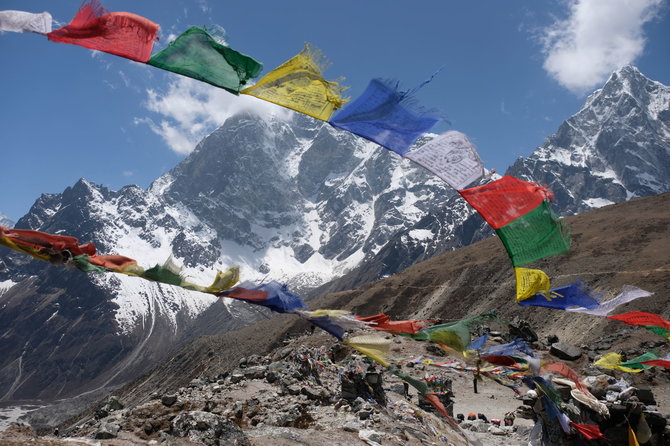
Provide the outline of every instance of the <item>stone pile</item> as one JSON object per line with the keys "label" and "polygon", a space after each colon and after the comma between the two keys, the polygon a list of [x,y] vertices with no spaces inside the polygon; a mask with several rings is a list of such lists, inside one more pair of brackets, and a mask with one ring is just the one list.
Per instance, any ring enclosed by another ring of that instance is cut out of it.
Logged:
{"label": "stone pile", "polygon": [[371,398],[347,400],[341,397],[340,373],[347,369],[369,367],[361,358],[349,356],[337,363],[331,362],[332,355],[324,348],[287,347],[270,356],[253,355],[242,359],[233,371],[216,376],[201,375],[176,392],[152,395],[150,400],[134,408],[124,408],[121,401],[113,397],[95,411],[95,416],[61,435],[99,439],[136,438],[138,442],[158,442],[162,444],[180,444],[184,441],[211,446],[256,444],[255,439],[267,436],[301,442],[305,444],[373,444],[396,445],[450,442],[455,445],[467,445],[466,435],[435,414],[422,410],[402,394],[402,380],[384,373],[384,386],[388,400],[385,407]]}

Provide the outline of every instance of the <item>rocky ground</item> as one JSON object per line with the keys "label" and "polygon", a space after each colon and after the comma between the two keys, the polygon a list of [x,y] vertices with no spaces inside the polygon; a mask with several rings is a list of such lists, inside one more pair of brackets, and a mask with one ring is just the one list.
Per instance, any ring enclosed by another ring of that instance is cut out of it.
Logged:
{"label": "rocky ground", "polygon": [[[430,357],[437,363],[449,359],[433,346],[402,337],[392,337],[391,355],[402,371],[416,378],[428,377],[451,378],[455,414],[483,413],[488,421],[465,421],[455,428],[443,417],[424,405],[420,407],[417,392],[410,387],[409,397],[404,396],[403,381],[388,373],[383,373],[383,386],[388,401],[385,407],[372,400],[356,399],[350,402],[341,398],[340,374],[348,370],[367,370],[368,364],[360,355],[323,334],[316,333],[295,337],[283,347],[266,356],[251,355],[242,359],[234,370],[214,376],[203,374],[175,392],[153,394],[143,403],[128,408],[119,398],[113,396],[100,403],[70,427],[61,426],[57,435],[36,436],[27,425],[15,424],[0,435],[0,445],[90,445],[113,446],[161,444],[172,445],[348,445],[357,444],[380,445],[468,444],[493,445],[526,445],[535,416],[532,409],[537,401],[524,385],[517,396],[511,389],[487,379],[478,383],[478,394],[473,392],[472,373],[430,365]],[[626,401],[618,400],[622,377],[610,371],[599,370],[590,365],[589,357],[598,355],[597,348],[607,347],[605,339],[601,344],[563,349],[576,348],[580,356],[564,362],[583,371],[582,378],[610,409],[624,414],[645,412],[656,432],[663,432],[669,402],[669,373],[652,369],[636,376],[642,397],[629,390]],[[563,352],[539,340],[533,346],[546,363],[558,361]],[[513,426],[496,426],[490,421],[503,418],[511,410],[518,415]],[[567,397],[566,407],[576,404]],[[494,337],[493,343],[505,341]]]}

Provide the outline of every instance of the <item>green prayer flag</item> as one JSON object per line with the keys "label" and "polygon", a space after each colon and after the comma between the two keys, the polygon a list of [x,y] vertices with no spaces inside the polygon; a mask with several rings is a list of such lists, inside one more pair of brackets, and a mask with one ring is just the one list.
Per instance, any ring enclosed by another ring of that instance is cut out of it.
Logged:
{"label": "green prayer flag", "polygon": [[191,27],[163,50],[155,54],[147,63],[153,66],[199,80],[222,88],[237,95],[249,79],[256,77],[262,71],[262,64],[251,58],[215,41],[202,27]]}
{"label": "green prayer flag", "polygon": [[648,361],[653,361],[659,359],[658,355],[653,352],[648,352],[639,356],[627,361],[623,362],[618,365],[634,369],[648,369],[653,366],[642,364],[641,363]]}
{"label": "green prayer flag", "polygon": [[547,202],[545,200],[536,208],[496,230],[496,232],[507,250],[514,266],[521,266],[548,256],[563,253],[568,251],[570,244],[569,228],[552,212]]}
{"label": "green prayer flag", "polygon": [[422,395],[426,395],[429,391],[427,383],[414,378],[404,373],[397,368],[393,367],[387,367],[387,370],[412,386]]}
{"label": "green prayer flag", "polygon": [[146,270],[142,275],[143,278],[154,281],[174,285],[181,286],[182,282],[181,276],[167,268],[159,265],[158,265]]}

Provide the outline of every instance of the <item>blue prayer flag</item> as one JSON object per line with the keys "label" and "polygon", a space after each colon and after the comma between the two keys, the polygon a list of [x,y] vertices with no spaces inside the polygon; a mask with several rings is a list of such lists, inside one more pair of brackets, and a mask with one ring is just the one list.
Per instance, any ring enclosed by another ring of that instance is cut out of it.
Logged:
{"label": "blue prayer flag", "polygon": [[399,91],[397,81],[378,79],[373,79],[361,96],[335,115],[329,122],[334,127],[348,131],[378,144],[401,155],[405,154],[416,140],[440,120],[437,110],[432,109],[428,110],[418,105],[411,97],[416,90],[430,81],[432,77],[410,91]]}
{"label": "blue prayer flag", "polygon": [[574,283],[570,285],[550,290],[548,297],[539,293],[530,298],[517,302],[520,306],[538,306],[565,310],[567,307],[575,306],[590,309],[594,308],[600,305],[599,301],[596,297],[592,296],[593,292],[580,279]]}

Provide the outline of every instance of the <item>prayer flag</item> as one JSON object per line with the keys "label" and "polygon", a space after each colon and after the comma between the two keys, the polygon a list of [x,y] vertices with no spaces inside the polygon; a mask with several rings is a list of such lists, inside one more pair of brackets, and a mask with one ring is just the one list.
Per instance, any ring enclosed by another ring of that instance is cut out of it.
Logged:
{"label": "prayer flag", "polygon": [[266,307],[278,313],[289,313],[301,308],[305,308],[305,304],[299,296],[289,291],[287,285],[279,283],[275,281],[270,282],[251,289],[247,283],[245,283],[228,291],[224,291],[216,295],[223,297],[229,297],[245,301],[254,304]]}
{"label": "prayer flag", "polygon": [[550,290],[548,294],[537,294],[531,298],[530,297],[517,303],[522,306],[538,306],[564,310],[571,306],[577,306],[587,308],[593,308],[599,305],[599,301],[592,295],[593,291],[585,284],[581,280],[577,280],[576,282],[570,285]]}
{"label": "prayer flag", "polygon": [[569,229],[551,210],[546,201],[541,203],[538,207],[496,230],[497,234],[505,247],[514,266],[521,266],[548,256],[564,253],[569,250],[570,242]]}
{"label": "prayer flag", "polygon": [[400,91],[398,82],[393,80],[373,79],[361,96],[335,115],[330,122],[334,127],[348,131],[378,144],[403,156],[421,135],[429,130],[440,120],[436,110],[428,110],[416,105],[411,96],[416,90],[430,81],[432,77],[416,88],[408,91]]}
{"label": "prayer flag", "polygon": [[621,321],[629,325],[634,325],[658,327],[663,329],[670,330],[670,322],[669,322],[658,315],[644,312],[630,312],[612,316],[607,316],[607,318]]}
{"label": "prayer flag", "polygon": [[474,340],[467,346],[467,350],[480,350],[484,345],[489,336],[488,332]]}
{"label": "prayer flag", "polygon": [[643,368],[634,368],[622,366],[622,355],[612,352],[611,352],[604,355],[598,360],[593,363],[598,367],[609,369],[617,369],[625,372],[634,373],[642,372]]}
{"label": "prayer flag", "polygon": [[459,190],[459,194],[474,208],[478,211],[485,221],[495,229],[498,229],[534,210],[547,199],[553,199],[553,194],[546,186],[521,180],[511,176],[504,176],[501,178],[485,185],[463,190]]}
{"label": "prayer flag", "polygon": [[199,27],[191,27],[163,50],[152,56],[147,64],[202,81],[224,89],[236,95],[249,79],[256,77],[262,71],[262,64],[252,58],[219,43],[204,29]]}
{"label": "prayer flag", "polygon": [[415,334],[427,326],[425,321],[418,320],[412,321],[391,321],[389,316],[382,314],[365,317],[357,317],[357,319],[368,324],[373,329],[387,332],[398,333]]}
{"label": "prayer flag", "polygon": [[630,285],[624,285],[622,288],[622,292],[614,298],[606,302],[602,302],[596,307],[591,309],[583,308],[573,308],[566,310],[569,311],[576,312],[598,316],[606,316],[613,311],[619,306],[642,297],[646,297],[654,294],[652,293]]}
{"label": "prayer flag", "polygon": [[578,432],[587,439],[591,440],[596,439],[605,438],[604,434],[601,433],[598,425],[578,424],[570,421],[570,425]]}
{"label": "prayer flag", "polygon": [[98,0],[91,0],[82,5],[76,15],[69,24],[47,34],[48,39],[54,42],[74,44],[91,49],[105,52],[140,62],[145,62],[149,60],[159,25],[145,18],[135,14],[124,12],[117,12],[109,13]]}
{"label": "prayer flag", "polygon": [[484,175],[483,164],[474,146],[469,140],[465,134],[455,131],[449,131],[406,153],[405,157],[415,162],[431,172],[455,189],[459,190],[464,188]]}
{"label": "prayer flag", "polygon": [[421,395],[426,395],[429,389],[427,383],[424,381],[418,380],[404,373],[395,367],[390,366],[386,368],[388,371],[414,387]]}
{"label": "prayer flag", "polygon": [[306,43],[303,50],[297,55],[263,77],[254,85],[239,92],[256,97],[322,120],[327,121],[335,110],[341,107],[347,101],[340,95],[344,88],[340,88],[337,82],[327,81],[323,78],[322,72],[327,63],[319,50]]}
{"label": "prayer flag", "polygon": [[517,302],[533,297],[536,294],[546,295],[549,293],[550,281],[546,273],[540,270],[515,267],[516,289],[516,298]]}
{"label": "prayer flag", "polygon": [[350,346],[366,356],[374,360],[385,367],[389,366],[386,357],[389,351],[391,341],[374,335],[363,335],[346,339],[344,343]]}
{"label": "prayer flag", "polygon": [[639,443],[636,437],[636,435],[631,426],[629,424],[628,429],[628,438],[629,446],[639,446]]}
{"label": "prayer flag", "polygon": [[564,363],[557,362],[547,365],[545,369],[557,373],[572,381],[579,390],[585,393],[589,392],[586,387],[581,381],[577,372]]}
{"label": "prayer flag", "polygon": [[534,353],[527,343],[521,338],[516,338],[508,343],[490,347],[480,353],[483,356],[495,355],[506,356],[519,356],[520,354],[524,354],[529,356],[534,357]]}
{"label": "prayer flag", "polygon": [[670,369],[670,355],[669,353],[666,357],[658,359],[645,361],[642,361],[642,364],[654,366],[659,366],[668,369]]}
{"label": "prayer flag", "polygon": [[46,34],[52,31],[52,16],[47,12],[37,13],[33,13],[11,10],[0,11],[0,31],[13,32],[29,32],[41,34]]}

